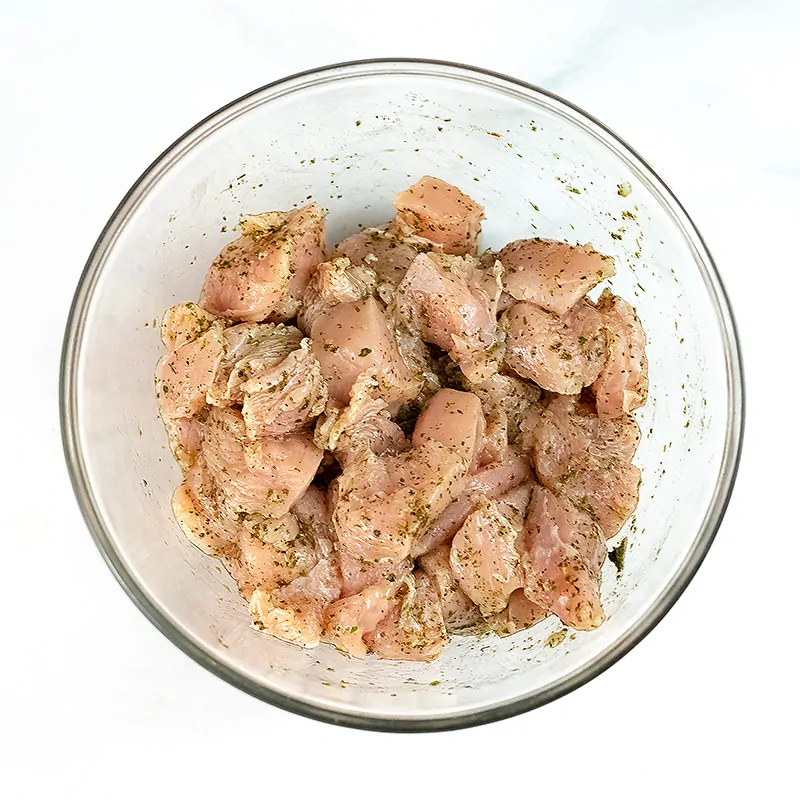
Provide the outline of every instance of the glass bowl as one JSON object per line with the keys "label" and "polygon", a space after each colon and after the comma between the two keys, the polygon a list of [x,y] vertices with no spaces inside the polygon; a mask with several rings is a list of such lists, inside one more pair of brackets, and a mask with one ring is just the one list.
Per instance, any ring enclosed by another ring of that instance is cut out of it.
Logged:
{"label": "glass bowl", "polygon": [[[192,658],[233,685],[276,706],[329,722],[371,729],[415,731],[457,728],[503,718],[549,702],[598,675],[649,632],[676,600],[701,563],[720,524],[735,477],[743,426],[743,386],[739,349],[731,311],[711,256],[683,207],[651,168],[611,130],[564,100],[518,80],[455,64],[399,60],[348,63],[295,75],[259,89],[217,111],[181,137],[151,165],[124,198],[97,241],[78,286],[66,332],[61,377],[61,417],[66,456],[80,507],[100,550],[125,590],[155,625]],[[167,306],[197,297],[208,264],[230,239],[240,213],[289,208],[313,198],[329,209],[329,241],[392,217],[391,197],[424,174],[433,174],[462,188],[487,208],[482,246],[495,247],[515,238],[539,236],[592,244],[618,261],[612,289],[636,305],[649,338],[650,400],[637,415],[643,436],[636,460],[643,472],[639,509],[618,538],[628,537],[624,569],[606,563],[602,588],[609,621],[591,633],[565,631],[555,618],[511,637],[455,638],[439,660],[431,664],[348,659],[326,645],[307,651],[250,629],[248,610],[224,568],[188,543],[173,519],[170,498],[180,478],[158,416],[152,376],[161,351],[157,325]]]}

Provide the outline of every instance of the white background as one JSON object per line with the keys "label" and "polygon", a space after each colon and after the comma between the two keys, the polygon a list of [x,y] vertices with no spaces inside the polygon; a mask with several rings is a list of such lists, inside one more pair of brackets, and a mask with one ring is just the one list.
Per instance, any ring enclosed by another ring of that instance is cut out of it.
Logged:
{"label": "white background", "polygon": [[[0,298],[6,335],[0,383],[1,439],[0,798],[275,797],[374,793],[377,797],[494,796],[615,798],[797,796],[797,582],[800,548],[797,402],[800,199],[800,112],[798,106],[800,4],[792,0],[592,0],[477,3],[408,0],[391,2],[232,0],[22,3],[0,0]],[[96,236],[124,192],[156,155],[195,121],[242,93],[289,73],[335,61],[396,54],[471,62],[543,85],[597,115],[635,146],[676,191],[710,243],[737,314],[743,340],[749,407],[743,464],[727,517],[705,564],[675,608],[647,639],[603,676],[552,705],[506,722],[450,734],[392,736],[334,728],[267,707],[203,671],[161,636],[128,600],[96,552],[73,499],[61,453],[57,413],[58,361],[63,328],[74,287]]]}

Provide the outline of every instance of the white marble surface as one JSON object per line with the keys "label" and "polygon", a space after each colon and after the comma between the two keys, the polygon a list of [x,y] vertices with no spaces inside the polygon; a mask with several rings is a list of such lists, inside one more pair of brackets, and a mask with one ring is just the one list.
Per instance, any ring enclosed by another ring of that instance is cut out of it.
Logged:
{"label": "white marble surface", "polygon": [[[41,2],[4,4],[0,26],[0,246],[7,349],[0,396],[2,415],[2,656],[0,660],[0,797],[17,798],[227,797],[294,792],[301,797],[365,787],[389,799],[426,791],[470,797],[500,790],[506,795],[611,797],[790,796],[796,789],[794,762],[798,700],[794,600],[799,550],[796,387],[800,125],[796,86],[800,68],[800,5],[792,0],[585,0],[488,4],[473,14],[458,2],[320,2],[290,3],[227,1]],[[268,707],[213,678],[164,639],[123,595],[88,536],[71,494],[58,436],[57,387],[61,335],[73,289],[94,239],[121,196],[146,165],[188,126],[231,98],[285,74],[333,61],[388,55],[431,57],[469,62],[517,76],[564,95],[605,121],[643,153],[681,198],[711,245],[737,313],[744,345],[749,411],[743,466],[728,515],[705,565],[671,613],[641,645],[600,678],[553,705],[503,723],[451,734],[395,737],[331,728]]]}

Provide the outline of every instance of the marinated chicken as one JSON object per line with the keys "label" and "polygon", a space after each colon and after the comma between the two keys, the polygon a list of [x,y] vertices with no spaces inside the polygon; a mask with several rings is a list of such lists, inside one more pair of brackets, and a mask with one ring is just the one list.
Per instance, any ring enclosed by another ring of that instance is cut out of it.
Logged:
{"label": "marinated chicken", "polygon": [[166,311],[160,332],[165,350],[156,370],[156,392],[171,451],[184,474],[172,500],[175,518],[191,543],[223,562],[249,605],[253,628],[305,648],[327,643],[349,657],[432,662],[446,649],[450,637],[488,632],[510,637],[553,615],[576,630],[592,630],[604,621],[602,574],[608,539],[619,533],[638,503],[640,472],[633,462],[641,434],[632,413],[646,402],[648,382],[645,333],[633,307],[606,289],[595,303],[587,293],[615,272],[614,260],[592,248],[546,239],[519,240],[477,257],[484,208],[440,178],[427,176],[395,198],[396,218],[350,236],[329,249],[325,236],[325,213],[319,205],[241,216],[238,238],[226,245],[210,267],[198,303],[184,302]]}

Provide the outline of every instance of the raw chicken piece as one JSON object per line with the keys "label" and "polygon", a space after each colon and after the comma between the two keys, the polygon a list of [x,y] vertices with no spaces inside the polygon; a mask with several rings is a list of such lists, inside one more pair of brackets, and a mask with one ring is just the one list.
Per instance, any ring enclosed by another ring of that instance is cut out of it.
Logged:
{"label": "raw chicken piece", "polygon": [[542,486],[535,485],[524,529],[517,542],[523,570],[525,595],[532,602],[557,615],[565,625],[581,630],[590,630],[600,625],[605,619],[600,597],[600,569],[607,553],[602,533],[592,520]]}
{"label": "raw chicken piece", "polygon": [[352,457],[359,457],[366,449],[377,455],[401,453],[410,446],[402,430],[392,419],[387,403],[376,395],[380,394],[377,379],[369,373],[363,373],[357,380],[351,392],[351,402],[343,407],[337,403],[330,402],[324,416],[319,418],[315,432],[315,442],[318,447],[333,452],[344,467]]}
{"label": "raw chicken piece", "polygon": [[598,300],[597,309],[601,315],[607,332],[609,356],[603,368],[591,388],[596,398],[598,414],[605,418],[619,417],[643,406],[647,398],[648,386],[648,363],[645,351],[646,339],[641,323],[632,306],[606,289]]}
{"label": "raw chicken piece", "polygon": [[542,607],[530,601],[525,595],[523,589],[519,588],[514,591],[509,598],[508,605],[505,609],[492,617],[488,621],[490,629],[499,636],[504,637],[531,627],[546,618],[548,614]]}
{"label": "raw chicken piece", "polygon": [[254,442],[247,439],[244,420],[241,413],[231,408],[212,408],[206,424],[202,451],[211,474],[225,498],[226,507],[233,513],[260,513],[267,517],[281,517],[306,490],[314,476],[322,458],[322,451],[317,448],[307,434],[293,434],[282,439],[264,439]]}
{"label": "raw chicken piece", "polygon": [[449,641],[437,592],[430,578],[422,571],[418,570],[407,579],[405,595],[401,603],[388,613],[378,624],[373,631],[365,634],[364,640],[372,652],[382,659],[399,659],[415,661],[431,661],[438,657]]}
{"label": "raw chicken piece", "polygon": [[248,437],[255,439],[266,436],[283,436],[297,431],[309,424],[324,410],[327,398],[327,389],[319,363],[310,352],[310,339],[303,339],[298,349],[289,354],[285,360],[271,369],[266,369],[255,375],[243,384],[244,399],[242,411]]}
{"label": "raw chicken piece", "polygon": [[[240,552],[238,558],[227,558],[226,564],[245,599],[250,600],[254,591],[260,589],[265,592],[272,592],[311,572],[319,560],[314,544],[299,534],[289,542],[283,541],[277,545],[263,540],[257,535],[245,529],[241,533],[239,541]],[[296,522],[291,520],[291,514],[285,521],[287,530],[297,529]]]}
{"label": "raw chicken piece", "polygon": [[471,465],[470,470],[475,471],[481,451],[485,425],[480,401],[474,394],[448,389],[442,389],[431,398],[418,418],[413,432],[412,443],[413,447],[420,447],[425,441],[437,441],[453,450]]}
{"label": "raw chicken piece", "polygon": [[388,403],[401,403],[414,398],[419,393],[420,383],[411,373],[402,359],[387,319],[377,300],[369,296],[363,300],[332,306],[317,316],[312,327],[312,352],[320,364],[332,399],[342,404],[347,403],[356,380],[362,373],[367,372],[376,378],[381,397]]}
{"label": "raw chicken piece", "polygon": [[528,460],[509,450],[500,462],[493,463],[468,476],[465,480],[463,490],[444,510],[438,517],[433,525],[416,539],[412,548],[412,555],[417,556],[426,553],[451,539],[475,507],[480,498],[496,499],[515,487],[533,478]]}
{"label": "raw chicken piece", "polygon": [[201,448],[204,429],[203,420],[198,417],[181,417],[172,419],[167,417],[163,420],[166,428],[169,444],[174,457],[183,470],[188,469],[194,462]]}
{"label": "raw chicken piece", "polygon": [[468,464],[458,454],[436,441],[429,441],[400,455],[380,458],[369,452],[350,462],[335,483],[333,524],[339,546],[353,556],[367,560],[390,559],[399,561],[407,557],[414,541],[461,491]]}
{"label": "raw chicken piece", "polygon": [[614,536],[634,511],[638,500],[640,470],[630,462],[640,441],[639,427],[633,417],[627,415],[611,419],[600,418],[593,407],[576,396],[561,396],[552,400],[542,414],[533,436],[534,463],[539,480],[552,491],[568,500],[578,509],[586,513],[598,524],[607,537]]}
{"label": "raw chicken piece", "polygon": [[530,303],[516,303],[503,316],[503,324],[507,332],[505,360],[509,367],[522,377],[535,381],[540,387],[562,394],[575,394],[594,381],[605,363],[606,353],[606,340],[602,317],[590,302],[584,300],[560,318]]}
{"label": "raw chicken piece", "polygon": [[335,258],[334,260],[320,264],[314,271],[305,290],[302,307],[298,316],[298,323],[305,332],[310,334],[314,321],[324,310],[341,303],[353,302],[371,296],[377,287],[377,279],[373,269],[357,264],[352,264],[348,258]]}
{"label": "raw chicken piece", "polygon": [[541,392],[538,387],[528,382],[512,376],[495,373],[487,381],[470,385],[470,390],[481,400],[487,424],[486,437],[487,452],[483,456],[484,463],[500,460],[507,444],[519,444],[523,450],[529,449],[521,445],[524,438],[522,433],[523,421],[529,424],[538,417],[541,407]]}
{"label": "raw chicken piece", "polygon": [[414,258],[421,252],[427,252],[440,249],[441,246],[419,236],[409,235],[405,236],[384,227],[367,229],[340,242],[334,249],[334,256],[346,256],[352,263],[367,267],[374,271],[379,283],[395,287],[400,283]]}
{"label": "raw chicken piece", "polygon": [[185,303],[170,308],[164,315],[161,330],[161,338],[166,347],[166,352],[159,363],[156,376],[157,392],[162,419],[188,418],[193,416],[204,408],[207,394],[225,351],[224,324],[193,303]]}
{"label": "raw chicken piece", "polygon": [[302,531],[308,536],[317,540],[324,538],[331,539],[331,532],[330,511],[325,493],[312,483],[292,506],[292,512],[295,516]]}
{"label": "raw chicken piece", "polygon": [[521,586],[521,577],[519,569],[519,555],[514,547],[518,533],[501,513],[496,503],[482,498],[455,535],[451,544],[450,563],[452,571],[464,593],[475,603],[486,618],[505,609],[512,592]]}
{"label": "raw chicken piece", "polygon": [[535,238],[512,242],[495,255],[503,264],[505,290],[518,301],[529,301],[557,315],[563,315],[576,304],[591,289],[603,280],[615,274],[614,259],[595,251],[590,245],[572,246],[564,242]]}
{"label": "raw chicken piece", "polygon": [[367,646],[363,639],[364,635],[373,631],[394,606],[399,603],[398,594],[405,585],[405,580],[380,580],[379,582],[354,595],[335,601],[329,606],[325,614],[323,629],[324,638],[346,654],[358,658],[364,658],[367,653]]}
{"label": "raw chicken piece", "polygon": [[530,480],[508,491],[497,498],[496,503],[499,511],[509,523],[518,533],[522,530],[533,490],[534,481]]}
{"label": "raw chicken piece", "polygon": [[244,398],[243,384],[254,376],[279,364],[300,346],[303,336],[296,327],[279,324],[240,323],[227,328],[224,333],[225,345],[225,354],[215,374],[213,383],[207,392],[207,402],[213,405],[223,406],[242,403]]}
{"label": "raw chicken piece", "polygon": [[337,555],[339,566],[343,581],[342,596],[347,597],[357,594],[370,586],[377,584],[384,579],[392,583],[403,579],[411,573],[411,562],[409,558],[396,563],[393,559],[380,559],[376,561],[372,561],[353,556],[343,549],[338,549]]}
{"label": "raw chicken piece", "polygon": [[444,621],[447,632],[451,634],[464,634],[477,631],[485,621],[478,608],[459,586],[450,566],[450,545],[446,543],[419,557],[419,565],[431,579],[438,593]]}
{"label": "raw chicken piece", "polygon": [[460,367],[465,376],[475,383],[489,378],[497,369],[496,351],[499,344],[496,316],[497,304],[501,289],[500,269],[483,270],[476,259],[429,253],[419,255],[412,263],[396,292],[389,309],[406,330],[445,350]]}
{"label": "raw chicken piece", "polygon": [[184,480],[174,493],[172,502],[174,514],[179,525],[189,540],[206,554],[216,555],[231,551],[231,544],[237,542],[242,527],[221,513],[216,500],[216,488],[201,454],[194,463],[186,472]]}
{"label": "raw chicken piece", "polygon": [[432,176],[424,176],[416,184],[395,196],[394,205],[397,210],[396,227],[402,234],[420,236],[442,246],[445,253],[457,255],[474,254],[485,209],[456,187]]}
{"label": "raw chicken piece", "polygon": [[271,212],[255,215],[246,215],[241,218],[242,236],[224,248],[211,266],[201,292],[200,305],[213,314],[235,320],[259,322],[271,316],[275,321],[287,320],[297,314],[312,268],[325,259],[324,229],[325,215],[320,205],[312,204],[289,212]]}
{"label": "raw chicken piece", "polygon": [[341,592],[341,579],[335,559],[332,543],[325,538],[317,542],[318,560],[308,574],[295,578],[290,584],[271,592],[264,589],[255,589],[250,600],[250,611],[254,618],[254,626],[287,641],[309,648],[317,646],[321,637],[325,612],[329,605],[339,597]]}

